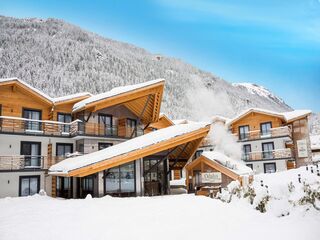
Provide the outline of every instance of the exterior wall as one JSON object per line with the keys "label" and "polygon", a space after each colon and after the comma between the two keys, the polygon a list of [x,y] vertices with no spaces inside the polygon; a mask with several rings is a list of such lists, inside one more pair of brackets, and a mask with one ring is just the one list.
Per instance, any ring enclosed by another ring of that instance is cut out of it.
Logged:
{"label": "exterior wall", "polygon": [[246,164],[252,164],[254,173],[257,174],[264,173],[264,163],[275,163],[276,165],[276,171],[278,172],[287,170],[287,160],[271,160],[269,161],[256,161],[246,162]]}
{"label": "exterior wall", "polygon": [[263,114],[259,113],[251,113],[246,116],[242,118],[233,124],[231,129],[232,133],[238,134],[239,132],[239,126],[242,126],[249,125],[250,132],[251,131],[260,130],[260,125],[261,123],[270,122],[272,123],[272,128],[280,127],[283,126],[283,122],[280,118]]}
{"label": "exterior wall", "polygon": [[273,142],[274,144],[274,148],[275,150],[279,149],[283,149],[286,148],[286,144],[285,143],[290,140],[288,137],[284,137],[280,138],[271,138],[259,140],[251,141],[238,142],[241,144],[241,148],[243,149],[243,146],[246,145],[250,144],[251,146],[251,151],[254,152],[259,152],[263,151],[262,146],[263,143]]}
{"label": "exterior wall", "polygon": [[40,142],[41,142],[41,155],[43,156],[47,156],[48,152],[48,144],[51,143],[52,145],[52,153],[54,157],[56,154],[56,143],[70,143],[74,144],[73,149],[75,149],[75,140],[71,139],[72,138],[46,137],[40,136],[20,135],[0,134],[0,156],[20,155],[20,151],[21,141]]}
{"label": "exterior wall", "polygon": [[[0,187],[1,185],[0,192],[0,198],[11,196],[9,197],[18,197],[19,195],[19,185],[20,187],[19,181],[19,177],[22,176],[28,176],[39,175],[40,177],[40,189],[48,190],[47,189],[47,188],[49,184],[48,179],[45,175],[44,171],[25,171],[21,172],[0,172]],[[49,194],[51,194],[50,191]]]}
{"label": "exterior wall", "polygon": [[[293,130],[293,145],[296,162],[297,167],[299,167],[307,164],[312,162],[312,153],[311,148],[309,130],[308,123],[308,119],[307,117],[302,119],[294,121],[291,125]],[[297,143],[298,140],[306,140],[307,144],[308,157],[304,158],[300,158],[298,154]]]}

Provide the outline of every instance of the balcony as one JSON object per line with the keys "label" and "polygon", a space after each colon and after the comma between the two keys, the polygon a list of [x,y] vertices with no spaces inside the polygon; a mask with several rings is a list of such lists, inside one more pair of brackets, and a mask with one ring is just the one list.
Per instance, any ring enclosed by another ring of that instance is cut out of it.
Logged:
{"label": "balcony", "polygon": [[292,151],[290,148],[287,148],[283,149],[279,149],[271,151],[253,152],[252,152],[245,154],[242,155],[242,160],[245,161],[251,161],[268,160],[287,159],[289,159],[293,157]]}
{"label": "balcony", "polygon": [[33,156],[25,155],[12,155],[8,156],[0,156],[0,171],[4,171],[27,170],[33,171],[38,170],[45,170],[49,168],[50,166],[63,160],[67,158],[65,157],[53,156],[39,156],[31,155]]}
{"label": "balcony", "polygon": [[43,120],[37,120],[5,116],[0,116],[0,132],[3,133],[24,134],[31,135],[56,136],[72,137],[80,135],[96,136],[103,137],[133,138],[144,134],[142,127],[138,125],[136,129],[125,126],[111,126],[103,124],[95,123],[85,123],[80,120],[76,120],[72,122],[68,123],[59,122],[55,121]]}
{"label": "balcony", "polygon": [[268,138],[287,137],[292,137],[292,132],[291,128],[287,126],[282,126],[284,127],[271,128],[269,132],[265,132],[263,133],[259,130],[251,131],[247,133],[237,134],[234,135],[238,138],[238,141],[245,141],[260,140]]}

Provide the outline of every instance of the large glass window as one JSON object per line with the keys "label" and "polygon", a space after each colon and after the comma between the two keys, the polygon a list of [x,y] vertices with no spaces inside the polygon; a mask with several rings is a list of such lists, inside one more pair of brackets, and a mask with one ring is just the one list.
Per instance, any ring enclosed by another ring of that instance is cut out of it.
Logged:
{"label": "large glass window", "polygon": [[[58,113],[57,118],[58,122],[69,123],[71,123],[72,119],[72,118],[71,114],[63,113]],[[60,125],[60,130],[61,132],[70,133],[70,125]]]}
{"label": "large glass window", "polygon": [[20,196],[24,196],[33,195],[39,192],[40,188],[40,176],[20,176],[20,185],[19,194]]}
{"label": "large glass window", "polygon": [[276,163],[264,163],[264,172],[267,173],[272,173],[276,172]]}
{"label": "large glass window", "polygon": [[131,193],[135,193],[135,162],[130,163],[126,164],[120,166],[109,169],[104,172],[105,180],[105,194],[112,194]]}
{"label": "large glass window", "polygon": [[24,167],[30,167],[32,168],[37,167],[37,168],[41,166],[41,143],[39,142],[21,142],[21,155],[25,156],[24,157]]}
{"label": "large glass window", "polygon": [[251,144],[245,144],[247,145],[243,145],[243,160],[251,160],[250,158],[251,148]]}
{"label": "large glass window", "polygon": [[[39,110],[23,109],[23,118],[35,120],[41,120],[41,111]],[[28,130],[32,130],[37,131],[41,130],[41,123],[37,121],[26,121],[25,124],[25,129]]]}
{"label": "large glass window", "polygon": [[274,146],[273,142],[270,142],[266,143],[262,143],[263,154],[263,158],[266,159],[271,159],[273,158],[273,154]]}
{"label": "large glass window", "polygon": [[239,140],[244,140],[249,138],[249,126],[247,125],[245,126],[240,126],[239,129]]}
{"label": "large glass window", "polygon": [[128,132],[130,135],[131,136],[133,132],[133,136],[137,136],[137,121],[135,119],[131,119],[129,118],[125,121],[127,121],[127,126]]}
{"label": "large glass window", "polygon": [[56,155],[59,156],[64,157],[68,154],[73,152],[73,144],[67,143],[57,143],[56,146]]}
{"label": "large glass window", "polygon": [[56,184],[56,189],[57,197],[68,198],[72,198],[73,192],[72,177],[57,177]]}
{"label": "large glass window", "polygon": [[112,115],[107,114],[103,114],[99,113],[98,116],[99,129],[99,133],[100,135],[104,135],[111,136],[115,134],[115,132],[113,130],[113,119]]}
{"label": "large glass window", "polygon": [[265,122],[267,123],[262,123],[260,124],[261,136],[263,137],[268,136],[272,135],[271,134],[272,123],[271,122]]}
{"label": "large glass window", "polygon": [[167,170],[166,166],[167,160],[162,160],[161,157],[155,156],[156,157],[145,158],[144,161],[144,177],[145,195],[151,196],[158,195],[162,195],[167,193]]}

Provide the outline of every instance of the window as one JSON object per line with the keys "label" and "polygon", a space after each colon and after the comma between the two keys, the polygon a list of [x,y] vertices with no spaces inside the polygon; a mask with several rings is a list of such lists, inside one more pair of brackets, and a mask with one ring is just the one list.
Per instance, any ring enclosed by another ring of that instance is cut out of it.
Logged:
{"label": "window", "polygon": [[111,146],[113,146],[113,144],[111,143],[103,142],[99,142],[98,145],[98,150],[101,150],[107,148]]}
{"label": "window", "polygon": [[203,150],[197,150],[195,153],[195,159],[197,159],[200,155],[201,157],[201,155],[203,152]]}
{"label": "window", "polygon": [[38,175],[36,176],[20,176],[19,179],[19,196],[26,196],[33,195],[39,192],[40,188],[40,176]]}
{"label": "window", "polygon": [[272,124],[271,122],[267,122],[265,123],[261,123],[260,126],[261,135],[262,137],[271,136],[271,132]]}
{"label": "window", "polygon": [[[35,120],[41,120],[42,118],[41,116],[42,114],[40,110],[24,109],[23,110],[23,118]],[[37,121],[26,121],[25,124],[25,129],[27,130],[40,131],[41,129],[41,123]]]}
{"label": "window", "polygon": [[73,190],[72,177],[57,177],[56,182],[56,189],[57,197],[68,198],[72,198],[73,196]]}
{"label": "window", "polygon": [[21,142],[21,147],[20,154],[23,155],[24,155],[24,167],[27,168],[27,167],[32,168],[37,168],[41,166],[41,143],[39,142]]}
{"label": "window", "polygon": [[112,115],[99,113],[98,116],[99,129],[99,133],[100,135],[104,135],[111,136],[115,134],[115,132],[113,130],[113,125],[112,127],[113,119]]}
{"label": "window", "polygon": [[251,160],[250,158],[251,148],[251,144],[245,144],[247,145],[243,145],[243,160]]}
{"label": "window", "polygon": [[276,172],[276,163],[264,163],[264,173],[272,173]]}
{"label": "window", "polygon": [[122,193],[135,193],[135,162],[134,162],[122,165],[104,171],[104,177],[105,181],[104,182],[105,194]]}
{"label": "window", "polygon": [[244,140],[249,138],[249,125],[245,125],[247,126],[240,126],[239,129],[239,140]]}
{"label": "window", "polygon": [[270,142],[266,143],[262,143],[263,157],[263,159],[273,159],[273,158],[274,143],[273,142]]}
{"label": "window", "polygon": [[[60,122],[67,123],[71,123],[72,119],[72,118],[71,114],[63,113],[58,113],[57,117],[57,121]],[[70,125],[60,125],[59,127],[61,132],[69,133],[70,131]]]}
{"label": "window", "polygon": [[130,136],[135,136],[136,138],[137,134],[137,121],[134,119],[127,118],[127,127],[129,135]]}
{"label": "window", "polygon": [[253,164],[246,164],[246,166],[251,168],[253,171]]}
{"label": "window", "polygon": [[73,144],[69,143],[57,143],[56,146],[56,156],[59,156],[64,157],[68,154],[72,153],[73,151]]}

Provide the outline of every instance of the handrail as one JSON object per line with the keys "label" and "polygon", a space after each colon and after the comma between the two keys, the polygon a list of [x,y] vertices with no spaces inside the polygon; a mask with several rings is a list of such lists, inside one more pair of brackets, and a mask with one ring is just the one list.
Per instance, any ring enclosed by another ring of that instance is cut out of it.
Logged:
{"label": "handrail", "polygon": [[247,161],[261,160],[272,159],[277,159],[290,158],[293,156],[292,151],[290,148],[286,148],[282,149],[278,149],[269,151],[254,151],[242,154],[242,160]]}

